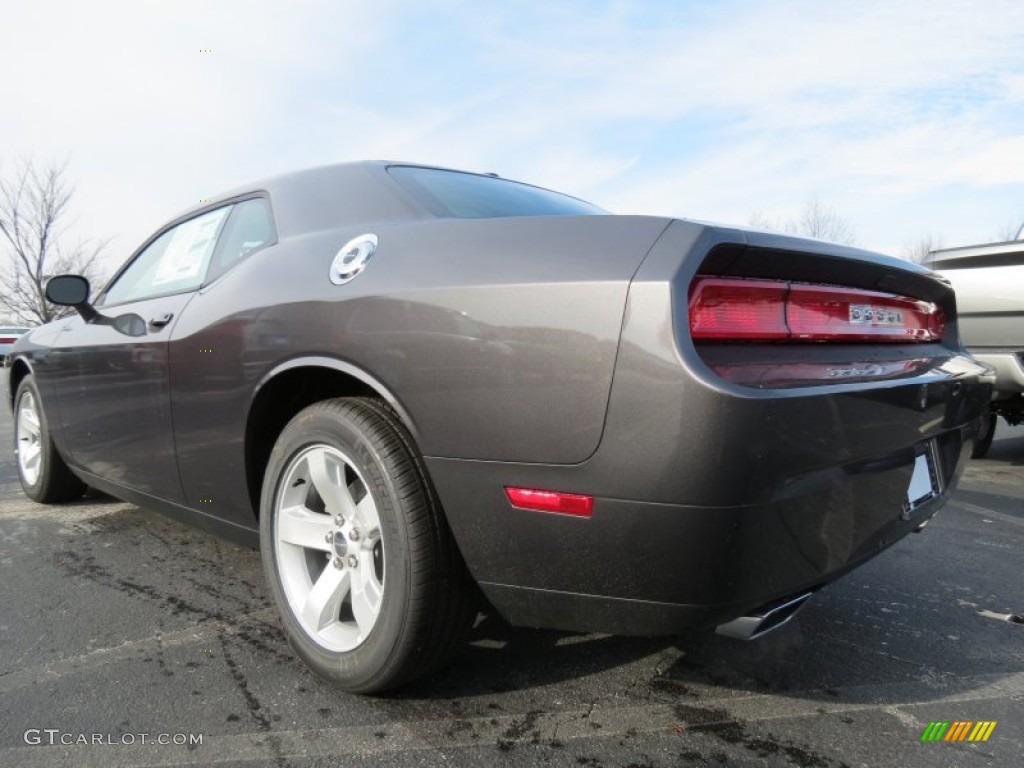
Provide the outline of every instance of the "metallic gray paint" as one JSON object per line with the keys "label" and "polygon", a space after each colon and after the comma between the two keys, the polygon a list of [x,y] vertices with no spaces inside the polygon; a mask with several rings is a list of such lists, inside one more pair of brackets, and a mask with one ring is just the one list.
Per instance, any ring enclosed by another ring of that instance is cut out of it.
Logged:
{"label": "metallic gray paint", "polygon": [[[388,176],[383,162],[317,169],[274,179],[231,193],[220,201],[261,190],[271,199],[279,239],[200,290],[115,308],[117,313],[174,313],[172,323],[139,339],[72,318],[35,330],[17,345],[13,358],[33,368],[47,408],[59,414],[58,448],[83,479],[112,493],[250,542],[256,527],[247,432],[260,394],[299,370],[333,370],[391,402],[416,439],[469,568],[502,613],[517,623],[649,634],[739,616],[762,604],[830,581],[895,541],[933,513],[944,499],[930,503],[908,522],[899,518],[916,450],[928,439],[939,440],[948,487],[953,488],[990,389],[983,369],[961,353],[952,291],[927,270],[874,254],[816,242],[654,217],[600,216],[440,220],[419,209]],[[903,293],[941,302],[952,322],[944,343],[893,347],[805,345],[798,355],[826,366],[870,359],[917,360],[905,376],[756,390],[724,379],[713,369],[718,362],[768,356],[784,368],[794,363],[794,347],[695,346],[687,333],[686,294],[692,276],[699,271],[822,281]],[[584,520],[511,509],[503,495],[504,484],[595,495],[594,516]],[[328,280],[329,266],[343,243],[368,231],[378,235],[380,245],[364,273],[343,286]],[[608,563],[625,546],[631,562]]]}
{"label": "metallic gray paint", "polygon": [[117,307],[119,316],[137,314],[147,320],[165,313],[173,314],[172,321],[164,327],[150,329],[141,337],[125,334],[113,326],[86,322],[79,316],[66,321],[51,348],[49,365],[37,369],[40,376],[49,379],[60,410],[60,430],[67,445],[66,458],[72,466],[178,504],[185,500],[175,466],[175,441],[169,395],[168,351],[176,321],[192,298],[193,294],[179,294]]}
{"label": "metallic gray paint", "polygon": [[[517,623],[645,634],[652,631],[652,618],[641,619],[622,607],[623,599],[677,606],[658,612],[670,630],[735,617],[767,602],[822,585],[899,539],[936,511],[945,497],[921,510],[911,522],[899,520],[917,446],[930,437],[941,441],[949,487],[954,487],[990,389],[982,380],[986,369],[960,353],[954,336],[944,345],[924,345],[904,354],[929,354],[929,366],[904,379],[761,391],[718,380],[703,364],[694,345],[671,328],[674,280],[685,287],[715,242],[736,242],[737,233],[711,231],[678,221],[661,239],[632,283],[604,434],[599,450],[586,462],[570,467],[427,459],[456,536],[482,555],[469,560],[474,576],[501,612]],[[502,484],[595,495],[594,516],[586,522],[508,509],[500,497]],[[629,550],[641,555],[611,567],[603,554]],[[679,253],[697,254],[679,275]],[[864,355],[863,345],[844,346],[851,358]],[[872,277],[871,263],[852,261]],[[804,348],[805,357],[821,353],[813,346]],[[763,264],[768,275],[781,264]]]}

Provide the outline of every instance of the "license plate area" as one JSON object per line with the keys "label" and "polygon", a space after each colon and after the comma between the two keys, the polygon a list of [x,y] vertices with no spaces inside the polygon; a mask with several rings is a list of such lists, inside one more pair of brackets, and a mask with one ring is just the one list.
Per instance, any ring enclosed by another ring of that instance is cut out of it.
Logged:
{"label": "license plate area", "polygon": [[910,520],[919,509],[932,500],[940,496],[943,491],[941,476],[937,469],[940,465],[936,440],[932,439],[919,446],[915,457],[901,517],[904,520]]}

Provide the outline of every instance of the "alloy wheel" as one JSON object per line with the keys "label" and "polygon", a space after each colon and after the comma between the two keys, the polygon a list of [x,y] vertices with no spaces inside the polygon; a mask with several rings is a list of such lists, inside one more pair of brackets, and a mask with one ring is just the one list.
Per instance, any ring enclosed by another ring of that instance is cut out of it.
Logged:
{"label": "alloy wheel", "polygon": [[35,485],[38,480],[43,459],[41,421],[36,400],[32,392],[26,391],[20,400],[17,413],[16,436],[17,444],[18,464],[23,480],[29,485]]}
{"label": "alloy wheel", "polygon": [[348,652],[364,643],[377,622],[384,596],[385,582],[384,543],[376,504],[362,476],[350,459],[332,445],[318,444],[301,450],[287,465],[275,501],[274,532],[275,556],[284,594],[293,614],[308,636],[327,651]]}

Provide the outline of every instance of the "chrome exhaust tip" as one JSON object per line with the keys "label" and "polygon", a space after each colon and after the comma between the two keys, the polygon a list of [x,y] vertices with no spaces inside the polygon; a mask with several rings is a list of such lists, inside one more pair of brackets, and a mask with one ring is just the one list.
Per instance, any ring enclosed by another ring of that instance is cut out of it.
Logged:
{"label": "chrome exhaust tip", "polygon": [[753,640],[786,624],[814,593],[806,592],[794,597],[790,597],[767,605],[752,614],[740,617],[716,627],[716,633],[722,635],[743,640]]}

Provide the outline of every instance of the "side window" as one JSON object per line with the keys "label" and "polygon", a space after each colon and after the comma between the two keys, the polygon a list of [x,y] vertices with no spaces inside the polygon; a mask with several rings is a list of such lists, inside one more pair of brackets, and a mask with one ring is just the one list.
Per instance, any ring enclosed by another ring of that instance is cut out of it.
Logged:
{"label": "side window", "polygon": [[269,244],[273,238],[273,229],[269,207],[266,200],[262,198],[254,198],[236,204],[225,226],[212,260],[205,282],[207,284],[215,280],[247,256]]}
{"label": "side window", "polygon": [[201,284],[216,244],[218,235],[232,207],[227,206],[190,219],[167,231],[150,244],[130,265],[106,291],[102,302],[105,306],[141,300],[155,296],[197,289]]}

